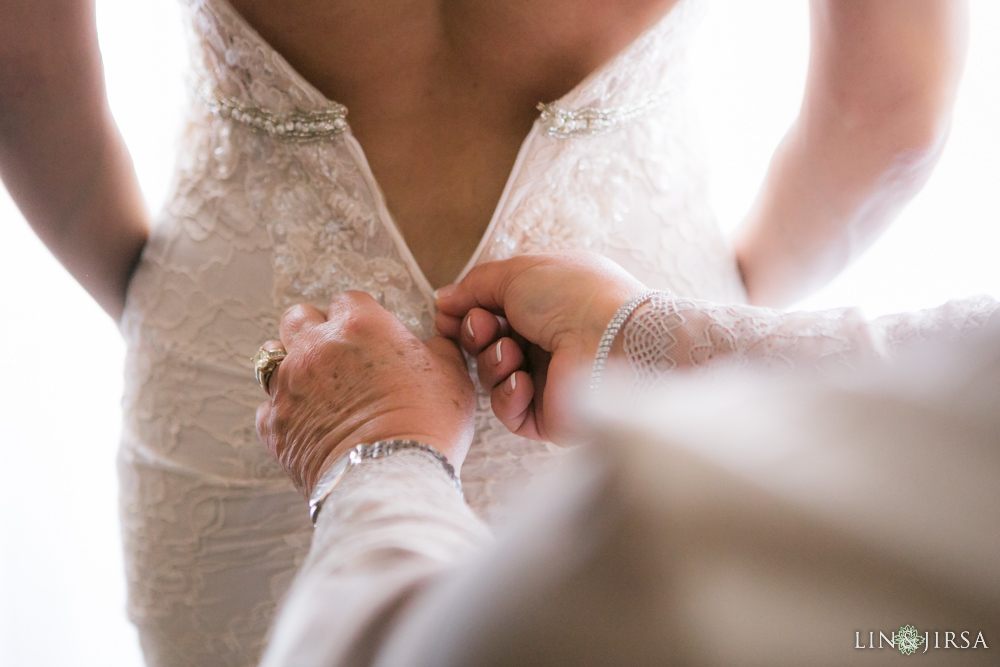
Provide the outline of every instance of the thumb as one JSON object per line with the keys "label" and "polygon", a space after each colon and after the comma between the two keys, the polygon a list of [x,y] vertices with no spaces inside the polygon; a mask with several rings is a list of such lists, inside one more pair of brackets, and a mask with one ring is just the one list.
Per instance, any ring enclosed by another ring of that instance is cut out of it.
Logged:
{"label": "thumb", "polygon": [[434,355],[457,368],[464,374],[468,372],[467,364],[463,355],[456,343],[446,338],[439,336],[434,336],[426,341],[426,345]]}
{"label": "thumb", "polygon": [[460,282],[443,287],[434,294],[438,310],[454,317],[462,317],[473,308],[482,308],[497,314],[503,313],[508,290],[514,279],[525,270],[538,263],[538,259],[526,255],[509,259],[484,263],[473,267]]}

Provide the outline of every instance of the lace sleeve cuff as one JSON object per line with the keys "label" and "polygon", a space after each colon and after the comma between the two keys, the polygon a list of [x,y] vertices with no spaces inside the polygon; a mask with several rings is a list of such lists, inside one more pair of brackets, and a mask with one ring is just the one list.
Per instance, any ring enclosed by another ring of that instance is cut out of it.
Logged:
{"label": "lace sleeve cuff", "polygon": [[839,368],[855,368],[863,364],[895,355],[914,342],[929,340],[955,340],[981,327],[998,307],[996,300],[985,296],[951,301],[939,307],[918,312],[884,316],[872,321],[867,321],[857,307],[811,312],[781,312],[765,308],[737,304],[726,305],[681,298],[666,292],[658,292],[635,310],[624,327],[624,354],[635,376],[635,388],[643,389],[662,380],[676,369],[714,366],[717,361],[726,360],[728,367],[752,364],[770,373],[781,373],[801,368],[827,371]]}

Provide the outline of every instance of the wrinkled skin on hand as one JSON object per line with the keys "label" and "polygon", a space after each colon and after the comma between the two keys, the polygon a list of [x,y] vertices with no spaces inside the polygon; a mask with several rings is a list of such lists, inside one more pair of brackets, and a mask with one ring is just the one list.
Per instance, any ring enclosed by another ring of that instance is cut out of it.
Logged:
{"label": "wrinkled skin on hand", "polygon": [[472,438],[475,392],[462,355],[453,342],[436,336],[423,344],[369,295],[359,292],[346,292],[334,298],[327,313],[306,305],[293,306],[282,318],[279,331],[287,356],[269,380],[269,398],[257,409],[257,430],[262,443],[279,461],[299,490],[308,497],[323,471],[343,452],[357,445],[387,439],[413,439],[435,447],[459,471]]}

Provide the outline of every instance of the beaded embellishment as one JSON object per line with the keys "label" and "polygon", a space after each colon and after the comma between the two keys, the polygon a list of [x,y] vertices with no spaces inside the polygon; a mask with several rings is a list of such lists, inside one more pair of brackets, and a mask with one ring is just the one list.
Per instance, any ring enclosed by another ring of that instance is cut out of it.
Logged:
{"label": "beaded embellishment", "polygon": [[[306,141],[323,139],[341,134],[347,130],[347,108],[334,102],[334,108],[326,112],[296,113],[279,116],[259,108],[246,106],[233,99],[199,89],[198,93],[215,116],[239,123],[256,132],[283,139]],[[554,104],[539,103],[540,121],[549,137],[564,139],[576,136],[594,136],[612,131],[663,103],[663,95],[650,95],[637,104],[609,108],[587,107],[573,110],[565,109]]]}
{"label": "beaded embellishment", "polygon": [[607,108],[588,107],[572,110],[562,108],[554,104],[540,103],[537,108],[541,111],[540,119],[549,137],[560,138],[568,138],[576,136],[593,136],[612,131],[663,103],[663,95],[649,95],[637,104]]}
{"label": "beaded embellishment", "polygon": [[198,94],[205,102],[212,113],[219,118],[229,119],[245,126],[254,131],[283,139],[306,141],[324,139],[344,133],[347,129],[347,108],[335,102],[332,110],[323,112],[295,113],[279,116],[259,108],[245,106],[232,98],[210,93],[200,89]]}

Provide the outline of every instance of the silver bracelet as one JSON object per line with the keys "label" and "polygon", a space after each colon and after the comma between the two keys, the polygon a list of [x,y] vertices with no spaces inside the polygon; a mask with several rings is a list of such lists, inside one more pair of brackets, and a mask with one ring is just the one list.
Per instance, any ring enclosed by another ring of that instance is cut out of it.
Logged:
{"label": "silver bracelet", "polygon": [[461,483],[453,467],[448,461],[446,457],[429,445],[410,440],[385,440],[372,443],[364,443],[356,446],[339,456],[332,466],[323,474],[314,488],[309,500],[310,519],[315,527],[320,509],[333,490],[342,479],[348,470],[367,459],[383,458],[400,451],[409,450],[423,451],[431,455],[440,463],[460,494],[462,493]]}
{"label": "silver bracelet", "polygon": [[622,305],[608,324],[599,343],[591,373],[590,388],[593,392],[599,387],[603,378],[603,373],[614,341],[621,329],[636,308],[659,292],[655,290],[646,290],[631,298]]}

